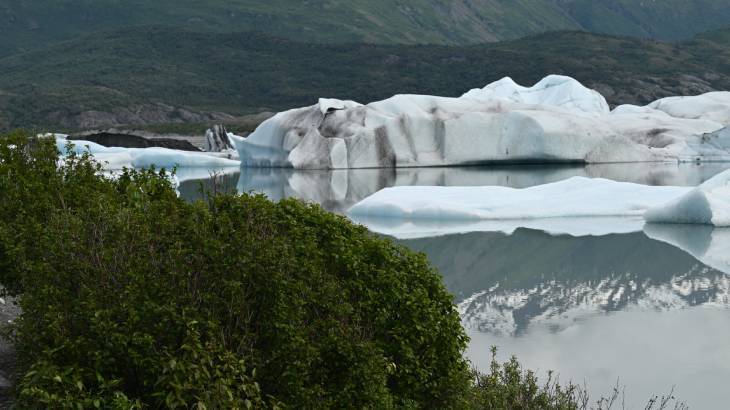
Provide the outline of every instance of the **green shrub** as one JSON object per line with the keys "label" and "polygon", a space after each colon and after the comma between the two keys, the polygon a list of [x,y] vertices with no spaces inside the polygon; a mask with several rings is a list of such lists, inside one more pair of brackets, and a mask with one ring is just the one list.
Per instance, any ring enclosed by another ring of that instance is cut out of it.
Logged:
{"label": "green shrub", "polygon": [[489,373],[480,373],[475,371],[474,376],[475,382],[473,390],[471,407],[477,409],[528,409],[563,410],[584,409],[588,408],[588,397],[583,389],[570,383],[562,387],[553,377],[552,373],[548,375],[548,379],[544,384],[540,385],[534,372],[523,369],[515,357],[503,365],[496,360],[496,348],[492,348],[492,360]]}
{"label": "green shrub", "polygon": [[[462,355],[467,342],[451,297],[424,257],[369,234],[366,229],[314,206],[289,199],[276,204],[258,195],[216,195],[205,202],[187,203],[177,197],[165,172],[126,171],[113,178],[105,177],[89,158],[73,155],[57,168],[53,141],[30,139],[16,133],[0,150],[0,186],[7,197],[0,210],[2,282],[19,296],[23,314],[13,328],[23,374],[18,383],[18,400],[22,407],[107,407],[234,408],[291,406],[309,408],[354,407],[466,407],[471,376]],[[24,216],[11,221],[5,217],[15,214]]]}

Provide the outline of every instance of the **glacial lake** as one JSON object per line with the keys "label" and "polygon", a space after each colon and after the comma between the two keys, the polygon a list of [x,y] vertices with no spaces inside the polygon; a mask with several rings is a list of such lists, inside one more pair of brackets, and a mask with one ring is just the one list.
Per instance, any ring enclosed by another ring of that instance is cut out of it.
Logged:
{"label": "glacial lake", "polygon": [[[543,376],[547,370],[555,370],[561,379],[587,385],[593,395],[608,394],[616,383],[626,386],[626,408],[643,408],[650,396],[666,394],[674,387],[674,394],[695,409],[728,407],[727,385],[730,380],[730,230],[700,226],[651,225],[638,232],[593,236],[554,235],[540,230],[519,228],[511,232],[476,232],[439,234],[436,228],[432,236],[394,240],[426,255],[442,274],[445,285],[454,296],[471,342],[467,354],[474,365],[485,370],[490,361],[490,346],[498,346],[501,361],[515,354],[525,367],[538,370]],[[316,203],[333,212],[342,213],[361,200],[385,187],[409,185],[467,186],[497,185],[521,188],[562,180],[574,176],[598,177],[650,185],[695,186],[730,167],[727,163],[707,164],[621,164],[578,166],[529,166],[311,171],[272,169],[245,169],[216,176],[221,186],[241,192],[262,192],[274,200],[292,196]],[[201,187],[212,187],[212,179],[201,172],[181,169],[180,196],[189,200],[199,197]]]}

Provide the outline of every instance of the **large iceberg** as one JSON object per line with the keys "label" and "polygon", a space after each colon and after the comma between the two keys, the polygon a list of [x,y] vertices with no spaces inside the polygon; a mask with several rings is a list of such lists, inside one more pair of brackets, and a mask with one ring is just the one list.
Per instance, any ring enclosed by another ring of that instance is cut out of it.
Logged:
{"label": "large iceberg", "polygon": [[730,161],[730,137],[708,139],[706,135],[730,124],[730,93],[711,93],[700,96],[660,100],[645,107],[623,105],[611,111],[603,96],[569,77],[552,75],[547,77],[531,88],[522,87],[507,77],[482,89],[471,90],[459,98],[451,98],[420,95],[397,95],[386,100],[364,105],[351,101],[322,99],[314,106],[282,112],[265,122],[247,138],[232,136],[232,140],[244,165],[256,167],[286,167],[320,169],[467,165],[497,162],[572,162],[589,163],[667,161]]}
{"label": "large iceberg", "polygon": [[459,187],[406,186],[383,189],[352,207],[348,213],[355,215],[391,217],[396,218],[443,220],[522,219],[576,217],[642,216],[647,209],[664,204],[688,192],[692,187],[649,186],[597,178],[573,177],[562,181],[520,189],[499,186]]}

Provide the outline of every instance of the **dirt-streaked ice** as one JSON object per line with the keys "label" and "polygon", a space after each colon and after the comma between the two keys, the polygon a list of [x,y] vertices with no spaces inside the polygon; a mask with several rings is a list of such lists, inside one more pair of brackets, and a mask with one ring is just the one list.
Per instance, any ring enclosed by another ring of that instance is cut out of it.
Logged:
{"label": "dirt-streaked ice", "polygon": [[463,165],[497,162],[575,162],[590,163],[668,161],[730,161],[730,138],[718,136],[710,139],[707,135],[730,124],[730,92],[716,92],[698,96],[663,99],[644,107],[625,105],[611,111],[604,97],[569,77],[552,75],[547,77],[532,87],[522,87],[507,77],[482,89],[473,89],[457,99],[422,95],[398,95],[385,100],[364,105],[351,101],[322,99],[314,106],[282,112],[265,122],[249,137],[232,137],[243,165],[258,167],[288,167],[308,169],[324,169]]}

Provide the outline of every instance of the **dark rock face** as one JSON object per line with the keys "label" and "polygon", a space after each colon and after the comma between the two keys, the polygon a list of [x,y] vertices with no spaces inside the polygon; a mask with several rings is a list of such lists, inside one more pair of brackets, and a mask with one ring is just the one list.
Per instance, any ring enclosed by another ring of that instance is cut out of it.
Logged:
{"label": "dark rock face", "polygon": [[187,151],[201,151],[189,142],[184,140],[169,138],[146,138],[134,135],[101,132],[96,134],[87,135],[80,137],[70,137],[73,139],[77,139],[90,141],[108,147],[139,148],[159,147]]}
{"label": "dark rock face", "polygon": [[205,136],[206,140],[206,144],[205,151],[210,152],[221,152],[230,149],[234,149],[234,148],[228,136],[228,132],[224,125],[215,125],[212,129],[208,129]]}
{"label": "dark rock face", "polygon": [[48,122],[65,128],[78,129],[103,129],[123,125],[140,125],[174,123],[178,124],[187,123],[211,123],[231,121],[236,118],[228,114],[217,112],[200,112],[181,107],[158,103],[116,107],[108,111],[89,110],[78,113],[63,108],[48,114]]}

